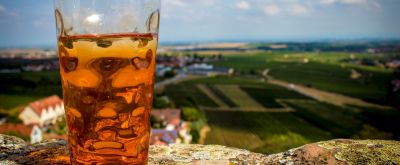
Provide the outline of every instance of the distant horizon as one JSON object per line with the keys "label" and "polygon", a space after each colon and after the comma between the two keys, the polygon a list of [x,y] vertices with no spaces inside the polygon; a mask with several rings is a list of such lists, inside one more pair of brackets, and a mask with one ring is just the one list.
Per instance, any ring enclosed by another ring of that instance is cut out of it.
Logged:
{"label": "distant horizon", "polygon": [[[213,43],[241,43],[241,42],[250,44],[255,43],[310,43],[314,42],[319,43],[345,42],[351,42],[355,43],[364,42],[400,42],[400,37],[391,37],[393,38],[385,37],[374,37],[344,38],[329,38],[306,38],[286,39],[282,38],[270,39],[225,39],[203,40],[188,40],[166,41],[159,41],[159,46],[182,45],[198,44]],[[28,45],[20,45],[0,46],[0,50],[7,49],[32,49],[36,48],[47,49],[53,49],[57,47],[56,42],[53,44],[42,44],[44,45],[39,44],[35,45],[36,44]]]}
{"label": "distant horizon", "polygon": [[[171,43],[223,42],[232,41],[239,42],[243,41],[258,42],[296,42],[354,40],[400,40],[400,21],[396,21],[400,16],[400,0],[394,0],[265,0],[203,0],[199,1],[177,0],[161,0],[161,13],[159,37],[160,44]],[[56,43],[56,33],[53,4],[52,0],[44,0],[39,2],[30,0],[0,0],[0,47],[54,47]],[[81,1],[72,1],[77,4]],[[93,13],[97,8],[93,7]]]}

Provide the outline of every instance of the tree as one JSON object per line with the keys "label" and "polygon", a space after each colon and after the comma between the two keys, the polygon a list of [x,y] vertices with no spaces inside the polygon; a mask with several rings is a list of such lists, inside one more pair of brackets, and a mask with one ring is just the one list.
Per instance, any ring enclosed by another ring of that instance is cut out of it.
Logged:
{"label": "tree", "polygon": [[164,78],[170,78],[175,76],[176,74],[174,70],[168,70],[170,71],[166,71],[164,74]]}
{"label": "tree", "polygon": [[183,108],[182,111],[183,119],[187,121],[191,121],[191,122],[199,120],[202,116],[202,115],[196,108],[190,107],[185,107],[187,108]]}
{"label": "tree", "polygon": [[22,123],[22,121],[18,116],[14,115],[9,115],[7,118],[7,122],[11,123],[18,124]]}
{"label": "tree", "polygon": [[200,138],[199,130],[192,129],[191,128],[190,133],[192,136],[192,143],[198,143]]}

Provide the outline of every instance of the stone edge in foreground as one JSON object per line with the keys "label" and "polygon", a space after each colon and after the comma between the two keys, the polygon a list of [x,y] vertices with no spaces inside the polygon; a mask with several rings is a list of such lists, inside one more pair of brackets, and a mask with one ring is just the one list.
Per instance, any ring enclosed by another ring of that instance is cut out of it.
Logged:
{"label": "stone edge in foreground", "polygon": [[[216,145],[182,144],[177,144],[166,146],[150,146],[149,157],[149,164],[225,164],[223,165],[232,164],[400,164],[400,142],[396,141],[374,140],[356,140],[339,139],[309,144],[277,154],[265,155],[251,152],[246,150]],[[26,144],[23,140],[15,137],[0,134],[0,164],[69,164],[69,158],[65,140],[53,140],[31,145]]]}

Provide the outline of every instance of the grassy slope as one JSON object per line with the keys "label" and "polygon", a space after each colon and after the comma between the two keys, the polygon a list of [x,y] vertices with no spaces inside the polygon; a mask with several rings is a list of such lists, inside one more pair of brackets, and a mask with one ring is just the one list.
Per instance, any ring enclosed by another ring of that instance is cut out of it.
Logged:
{"label": "grassy slope", "polygon": [[[211,131],[207,136],[206,143],[211,144],[219,144],[250,149],[254,151],[266,153],[272,153],[281,151],[315,141],[324,140],[332,138],[330,133],[323,131],[291,113],[276,113],[254,112],[241,112],[237,111],[231,112],[207,111],[206,113],[211,130]],[[271,97],[261,98],[256,98],[259,96],[255,96],[252,98],[260,103],[265,99],[269,102],[273,102],[276,104],[272,95],[277,94],[283,98],[295,98],[304,99],[308,98],[283,88],[272,85],[269,85],[254,78],[236,77],[217,77],[215,78],[205,78],[193,80],[184,83],[185,85],[190,84],[209,84],[210,86],[232,84],[238,84],[248,89],[259,90],[271,95]],[[251,96],[252,93],[247,93]]]}
{"label": "grassy slope", "polygon": [[28,96],[18,95],[4,94],[0,94],[0,109],[9,109],[14,108],[18,106],[22,106],[32,101],[34,101],[43,97],[39,96]]}
{"label": "grassy slope", "polygon": [[166,87],[165,91],[166,95],[170,97],[173,100],[177,107],[180,107],[194,105],[200,105],[212,107],[217,107],[217,104],[215,103],[199,90],[195,85],[191,84],[190,84],[180,83],[182,84],[174,85],[170,85]]}
{"label": "grassy slope", "polygon": [[245,92],[241,90],[241,88],[237,85],[215,85],[215,87],[236,104],[240,107],[247,108],[263,108],[263,106],[256,101]]}
{"label": "grassy slope", "polygon": [[284,108],[282,105],[277,102],[276,103],[276,99],[310,99],[298,93],[297,93],[281,87],[273,85],[265,84],[261,86],[241,86],[241,89],[249,94],[253,99],[257,101],[265,107],[270,108]]}
{"label": "grassy slope", "polygon": [[285,102],[290,106],[296,110],[295,115],[324,130],[331,132],[335,137],[340,138],[349,138],[357,134],[361,126],[362,122],[354,117],[355,110],[347,108],[334,106],[329,104],[316,102],[305,102],[301,103],[293,102]]}
{"label": "grassy slope", "polygon": [[11,73],[0,73],[0,78],[2,82],[0,84],[0,108],[7,109],[13,108],[27,103],[36,99],[56,94],[62,97],[61,83],[58,71],[47,71],[43,72],[33,72]]}
{"label": "grassy slope", "polygon": [[[276,113],[254,112],[229,112],[207,111],[206,114],[211,128],[211,132],[209,132],[206,139],[206,143],[211,144],[218,144],[251,149],[255,151],[266,153],[278,152],[307,143],[331,138],[330,134],[321,130],[299,118],[289,113]],[[228,133],[228,137],[224,131],[231,132],[236,129],[240,135],[245,132],[250,135],[256,134],[264,143],[254,148],[249,148],[240,144],[247,143],[243,141],[251,141],[251,138],[240,138],[240,140],[234,135]],[[241,141],[239,145],[237,141]],[[217,128],[216,130],[212,128]]]}
{"label": "grassy slope", "polygon": [[230,97],[230,95],[227,95],[225,90],[222,90],[218,88],[214,85],[207,85],[208,89],[210,89],[210,91],[211,91],[226,104],[230,107],[239,107],[239,103],[238,105],[237,102]]}
{"label": "grassy slope", "polygon": [[[325,53],[321,54],[305,53],[307,55],[290,52],[275,52],[273,53],[245,54],[241,54],[226,56],[224,61],[214,62],[213,65],[224,67],[234,67],[237,72],[248,72],[252,70],[258,71],[259,73],[266,69],[270,70],[269,74],[279,79],[285,80],[290,82],[308,85],[324,90],[340,93],[374,102],[382,103],[386,103],[386,87],[389,81],[392,77],[391,71],[376,67],[371,67],[359,66],[348,64],[338,63],[339,60],[350,56],[350,53]],[[352,69],[356,70],[364,76],[357,80],[350,79],[351,68]],[[305,64],[301,61],[305,56],[313,61]],[[373,56],[370,54],[359,54],[358,58]]]}
{"label": "grassy slope", "polygon": [[303,84],[312,86],[319,89],[340,93],[374,102],[385,102],[386,92],[386,87],[391,78],[391,73],[360,70],[357,71],[363,74],[362,78],[356,80],[350,79],[350,68],[343,68],[338,65],[331,64],[315,63],[314,62],[306,64],[298,63],[272,63],[272,62],[266,65],[271,68],[270,74],[276,78],[285,80],[290,82]]}
{"label": "grassy slope", "polygon": [[[397,122],[394,118],[398,117],[399,113],[394,111],[368,110],[357,108],[344,108],[318,102],[289,90],[262,82],[255,79],[239,77],[218,77],[214,78],[206,78],[194,80],[185,83],[185,85],[203,83],[211,85],[209,86],[232,84],[240,84],[240,87],[257,101],[267,107],[276,107],[281,106],[275,102],[275,98],[292,99],[285,102],[297,112],[287,113],[240,112],[229,112],[207,111],[206,114],[209,120],[209,124],[212,130],[207,136],[206,142],[249,149],[257,152],[270,153],[281,151],[307,143],[320,140],[326,140],[332,138],[352,138],[357,137],[362,130],[365,124],[378,128],[377,133],[381,130],[392,133],[395,140],[398,134]],[[296,99],[304,100],[305,99],[310,101],[296,101]]]}

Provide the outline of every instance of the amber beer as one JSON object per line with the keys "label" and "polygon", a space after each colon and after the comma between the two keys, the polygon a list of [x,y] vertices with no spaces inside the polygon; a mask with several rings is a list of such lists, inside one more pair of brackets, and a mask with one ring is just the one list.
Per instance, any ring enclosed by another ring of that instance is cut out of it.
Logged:
{"label": "amber beer", "polygon": [[68,136],[70,153],[72,163],[81,164],[147,164],[148,147],[150,132],[149,117],[152,104],[153,94],[155,63],[155,54],[157,46],[157,34],[147,33],[124,33],[122,34],[108,34],[96,35],[88,34],[82,35],[60,36],[58,42],[61,75],[67,124],[69,129]]}

